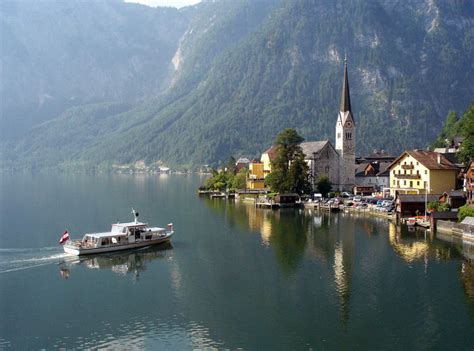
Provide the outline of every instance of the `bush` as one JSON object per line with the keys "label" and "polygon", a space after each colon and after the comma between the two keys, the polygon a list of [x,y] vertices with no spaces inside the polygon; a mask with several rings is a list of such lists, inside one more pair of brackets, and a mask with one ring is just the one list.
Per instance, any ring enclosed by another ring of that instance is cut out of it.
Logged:
{"label": "bush", "polygon": [[463,206],[459,208],[458,217],[458,221],[461,222],[467,217],[474,217],[474,206],[466,204],[466,205]]}

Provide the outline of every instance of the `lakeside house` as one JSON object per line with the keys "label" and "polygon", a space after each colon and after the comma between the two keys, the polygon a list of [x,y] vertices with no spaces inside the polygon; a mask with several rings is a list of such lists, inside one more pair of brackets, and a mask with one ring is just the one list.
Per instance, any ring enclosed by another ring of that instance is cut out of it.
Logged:
{"label": "lakeside house", "polygon": [[419,215],[423,215],[425,212],[425,205],[430,202],[439,200],[439,195],[433,194],[398,194],[398,195],[395,201],[396,209],[396,213],[398,218],[409,217]]}
{"label": "lakeside house", "polygon": [[249,163],[249,173],[247,177],[246,186],[247,189],[252,189],[250,190],[259,189],[263,189],[265,188],[264,181],[265,176],[264,169],[264,162],[253,161]]}
{"label": "lakeside house", "polygon": [[245,168],[248,169],[251,162],[248,158],[242,157],[238,159],[235,164],[236,170],[236,172],[239,172],[240,170]]}
{"label": "lakeside house", "polygon": [[456,182],[459,169],[442,154],[430,151],[418,150],[410,150],[402,153],[397,159],[393,161],[389,167],[390,179],[390,195],[395,197],[398,194],[423,194],[427,192],[429,194],[441,194],[456,189]]}
{"label": "lakeside house", "polygon": [[355,177],[356,181],[356,185],[354,189],[354,194],[359,195],[369,195],[374,192],[382,192],[384,189],[389,187],[389,167],[392,161],[388,162],[383,162],[376,160],[378,161],[372,161],[365,163],[358,164],[356,168],[356,172]]}
{"label": "lakeside house", "polygon": [[466,166],[463,172],[463,189],[466,195],[466,199],[468,204],[474,204],[474,160],[470,160],[472,161]]}

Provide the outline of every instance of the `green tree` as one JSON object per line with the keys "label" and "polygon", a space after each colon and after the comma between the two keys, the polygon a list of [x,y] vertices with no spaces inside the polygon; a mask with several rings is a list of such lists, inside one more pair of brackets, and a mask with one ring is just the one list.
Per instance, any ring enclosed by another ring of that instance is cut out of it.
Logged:
{"label": "green tree", "polygon": [[228,161],[225,167],[227,172],[232,174],[236,174],[236,161],[234,157],[232,156],[231,156]]}
{"label": "green tree", "polygon": [[266,178],[266,183],[274,191],[282,193],[289,192],[307,192],[309,187],[308,176],[308,167],[304,165],[304,155],[302,150],[300,144],[304,139],[293,129],[288,128],[279,133],[274,141],[277,148],[277,154],[275,158],[271,163],[272,171],[270,175]]}
{"label": "green tree", "polygon": [[231,187],[235,190],[240,189],[245,189],[246,187],[246,183],[247,173],[248,173],[246,168],[242,168],[233,178]]}
{"label": "green tree", "polygon": [[467,163],[474,157],[474,103],[471,103],[470,107],[466,111],[462,117],[460,121],[462,123],[461,130],[461,136],[463,137],[463,141],[459,153],[459,158],[462,162]]}
{"label": "green tree", "polygon": [[327,197],[328,193],[330,192],[332,188],[332,184],[330,181],[329,177],[326,175],[321,175],[318,179],[317,184],[317,188],[319,193],[321,193],[323,197]]}
{"label": "green tree", "polygon": [[300,151],[295,157],[289,168],[289,181],[291,188],[291,192],[299,194],[307,194],[311,192],[311,185],[309,181],[309,168],[308,164],[304,161],[304,154]]}

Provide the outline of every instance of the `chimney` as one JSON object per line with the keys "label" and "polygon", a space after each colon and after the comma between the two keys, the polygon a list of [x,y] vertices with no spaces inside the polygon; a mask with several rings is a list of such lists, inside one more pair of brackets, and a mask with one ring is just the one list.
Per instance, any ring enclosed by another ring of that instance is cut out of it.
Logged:
{"label": "chimney", "polygon": [[441,164],[441,154],[439,153],[437,153],[437,163],[440,164]]}

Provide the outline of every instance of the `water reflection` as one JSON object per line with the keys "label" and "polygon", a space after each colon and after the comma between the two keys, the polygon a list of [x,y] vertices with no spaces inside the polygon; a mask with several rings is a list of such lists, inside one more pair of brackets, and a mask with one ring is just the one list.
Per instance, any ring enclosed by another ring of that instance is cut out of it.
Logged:
{"label": "water reflection", "polygon": [[[385,219],[341,213],[342,214],[327,214],[316,211],[288,209],[282,210],[272,210],[256,208],[251,204],[218,200],[205,200],[206,204],[215,212],[224,214],[231,226],[236,225],[244,229],[259,233],[262,245],[272,249],[282,272],[288,275],[294,275],[300,268],[305,257],[325,265],[332,274],[335,292],[337,297],[342,325],[347,328],[350,317],[350,309],[354,270],[356,255],[365,255],[356,251],[356,246],[365,245],[366,240],[388,240],[390,247],[403,262],[410,266],[421,264],[426,275],[431,263],[444,261],[459,260],[459,278],[462,283],[465,294],[470,301],[471,308],[474,312],[474,265],[462,257],[474,256],[473,246],[462,245],[454,245],[435,239],[432,234],[424,229],[414,229],[398,225]],[[369,269],[381,273],[373,264]],[[361,233],[366,239],[362,240]]]}
{"label": "water reflection", "polygon": [[88,269],[109,269],[118,275],[125,276],[132,273],[134,279],[138,279],[141,272],[146,271],[148,263],[154,260],[161,259],[168,259],[172,258],[172,243],[167,243],[162,245],[147,247],[139,250],[111,253],[81,257],[76,260],[70,260],[64,261],[59,265],[60,275],[65,279],[70,279],[71,271],[79,267],[84,267]]}

